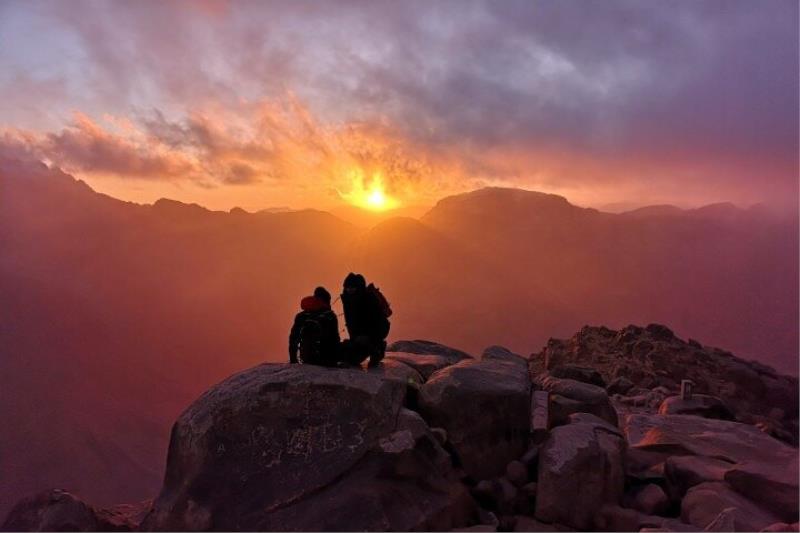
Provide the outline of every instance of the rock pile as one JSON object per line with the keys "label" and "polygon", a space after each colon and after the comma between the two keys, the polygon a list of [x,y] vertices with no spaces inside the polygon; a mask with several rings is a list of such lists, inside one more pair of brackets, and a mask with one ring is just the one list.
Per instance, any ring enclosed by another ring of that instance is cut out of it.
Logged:
{"label": "rock pile", "polygon": [[[531,370],[534,377],[548,370],[552,373],[565,366],[595,369],[608,385],[607,390],[611,396],[619,394],[615,407],[628,411],[625,406],[657,408],[664,396],[676,394],[682,380],[691,380],[694,393],[715,397],[719,403],[719,418],[732,418],[740,422],[755,425],[794,446],[798,445],[798,378],[779,374],[773,369],[755,361],[745,361],[721,349],[705,346],[694,340],[683,341],[664,325],[651,324],[645,327],[631,325],[617,331],[604,327],[584,327],[570,339],[551,339],[543,350],[531,356]],[[684,404],[682,413],[692,415]],[[672,412],[673,406],[664,407]]]}
{"label": "rock pile", "polygon": [[[586,327],[570,341],[551,340],[543,351],[527,359],[496,345],[477,357],[429,341],[401,341],[390,346],[382,366],[367,371],[266,363],[235,375],[208,390],[181,415],[173,427],[163,488],[150,507],[97,509],[66,493],[52,492],[21,501],[12,511],[2,528],[17,530],[242,530],[673,531],[798,530],[798,452],[786,442],[798,414],[785,401],[797,381],[694,343],[679,341],[665,326],[652,326],[617,331]],[[734,394],[723,386],[722,368],[736,368]],[[695,382],[695,395],[680,397],[678,384],[686,378]],[[759,377],[761,386],[745,381],[743,368]],[[668,368],[666,357],[685,368]],[[767,384],[783,389],[767,395]]]}

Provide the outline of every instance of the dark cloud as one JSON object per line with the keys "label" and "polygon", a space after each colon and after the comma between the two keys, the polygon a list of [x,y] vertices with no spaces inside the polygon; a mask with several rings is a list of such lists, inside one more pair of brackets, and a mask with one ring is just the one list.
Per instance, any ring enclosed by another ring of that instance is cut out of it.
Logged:
{"label": "dark cloud", "polygon": [[[225,183],[235,176],[256,176],[254,160],[274,157],[275,145],[319,142],[324,136],[302,132],[302,120],[288,133],[285,120],[253,125],[259,136],[247,142],[237,141],[234,129],[202,116],[207,108],[243,109],[242,103],[275,100],[290,92],[302,103],[312,125],[341,130],[351,123],[389,129],[402,147],[398,165],[417,167],[430,164],[430,155],[460,162],[458,176],[477,180],[574,189],[597,187],[650,191],[648,200],[660,200],[679,189],[704,199],[769,201],[797,197],[798,95],[798,2],[791,0],[773,0],[763,3],[735,0],[639,2],[527,1],[484,2],[455,1],[431,2],[175,2],[154,4],[82,2],[36,4],[39,18],[74,38],[81,55],[68,72],[50,82],[69,101],[65,84],[93,94],[96,111],[140,117],[145,130],[165,145],[211,160],[228,160],[223,169],[203,167]],[[332,157],[324,143],[306,149],[323,159]],[[296,175],[283,167],[260,172],[262,176]],[[275,120],[273,115],[254,114],[250,120]],[[143,110],[154,107],[163,110],[159,118]],[[418,172],[419,180],[430,179],[430,172]],[[406,153],[409,148],[423,150],[420,156]],[[22,2],[11,10],[31,10]],[[55,146],[71,140],[55,136]]]}

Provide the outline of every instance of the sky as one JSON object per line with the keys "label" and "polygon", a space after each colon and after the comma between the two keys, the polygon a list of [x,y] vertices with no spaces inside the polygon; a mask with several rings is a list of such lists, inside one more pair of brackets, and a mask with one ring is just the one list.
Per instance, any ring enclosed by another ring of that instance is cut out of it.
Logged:
{"label": "sky", "polygon": [[461,0],[385,2],[174,1],[145,2],[1,0],[0,5],[0,156],[43,160],[87,181],[95,189],[129,201],[150,202],[164,196],[223,210],[236,206],[252,210],[278,206],[330,208],[375,197],[377,188],[390,206],[428,205],[447,195],[487,186],[511,186],[559,194],[580,205],[621,208],[666,203],[687,207],[728,200],[742,206],[760,203],[798,211],[798,4],[797,0],[607,1],[554,0],[479,2]]}

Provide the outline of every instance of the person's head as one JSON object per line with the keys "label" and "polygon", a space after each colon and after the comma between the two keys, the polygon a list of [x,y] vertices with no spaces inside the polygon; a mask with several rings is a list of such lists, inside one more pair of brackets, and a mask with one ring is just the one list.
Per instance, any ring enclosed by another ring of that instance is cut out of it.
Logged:
{"label": "person's head", "polygon": [[331,296],[329,292],[323,287],[320,286],[315,288],[313,295],[317,298],[323,301],[327,304],[330,304],[331,300]]}
{"label": "person's head", "polygon": [[345,279],[343,284],[344,292],[350,294],[366,288],[366,283],[365,279],[363,275],[350,272]]}

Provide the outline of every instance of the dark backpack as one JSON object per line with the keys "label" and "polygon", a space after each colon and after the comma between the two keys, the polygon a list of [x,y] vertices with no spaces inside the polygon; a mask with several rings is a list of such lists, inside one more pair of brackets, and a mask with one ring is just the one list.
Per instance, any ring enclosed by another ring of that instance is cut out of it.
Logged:
{"label": "dark backpack", "polygon": [[305,321],[300,332],[299,355],[299,362],[307,364],[316,364],[321,358],[321,348],[322,326],[316,318],[309,317]]}
{"label": "dark backpack", "polygon": [[384,317],[387,318],[392,315],[392,310],[388,301],[382,293],[378,287],[371,283],[367,286],[367,292],[372,295],[375,299]]}

